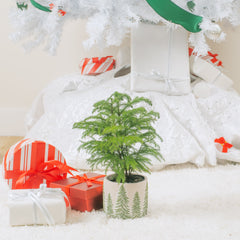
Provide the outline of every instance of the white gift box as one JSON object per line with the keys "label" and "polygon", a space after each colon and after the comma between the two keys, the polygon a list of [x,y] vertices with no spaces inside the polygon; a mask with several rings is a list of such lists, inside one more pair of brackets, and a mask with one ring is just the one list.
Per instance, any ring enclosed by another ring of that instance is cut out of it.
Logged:
{"label": "white gift box", "polygon": [[10,190],[8,195],[9,217],[9,221],[10,225],[14,226],[21,225],[50,225],[61,224],[65,223],[66,219],[66,204],[64,199],[65,195],[60,189],[45,188],[47,187],[44,183],[39,189],[30,189]]}
{"label": "white gift box", "polygon": [[189,93],[191,91],[190,84],[189,62],[188,49],[188,34],[186,30],[181,27],[174,29],[170,29],[164,25],[156,25],[144,23],[139,23],[137,27],[132,27],[131,42],[131,90],[136,91],[157,91],[172,95],[180,95]]}
{"label": "white gift box", "polygon": [[196,76],[223,89],[227,90],[233,87],[233,81],[223,73],[222,72],[220,68],[211,63],[206,60],[201,58],[201,56],[197,57],[198,56],[191,55],[190,58],[190,72]]}

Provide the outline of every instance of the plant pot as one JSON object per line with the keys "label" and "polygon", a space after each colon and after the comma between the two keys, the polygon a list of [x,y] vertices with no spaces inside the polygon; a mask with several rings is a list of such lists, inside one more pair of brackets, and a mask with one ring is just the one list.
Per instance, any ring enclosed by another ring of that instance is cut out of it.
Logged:
{"label": "plant pot", "polygon": [[108,175],[110,176],[105,177],[104,181],[103,190],[103,206],[104,210],[108,217],[119,218],[124,219],[139,218],[144,216],[147,214],[148,206],[148,184],[147,179],[144,175],[142,181],[135,183],[118,183],[110,180],[113,175]]}

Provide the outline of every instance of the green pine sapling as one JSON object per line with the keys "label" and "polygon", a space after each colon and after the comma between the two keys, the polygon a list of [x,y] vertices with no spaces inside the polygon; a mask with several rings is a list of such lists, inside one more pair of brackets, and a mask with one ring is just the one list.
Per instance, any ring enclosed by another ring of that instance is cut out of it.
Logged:
{"label": "green pine sapling", "polygon": [[135,97],[133,100],[129,95],[117,92],[114,92],[107,100],[103,100],[96,103],[93,106],[92,116],[88,117],[82,121],[74,123],[73,128],[83,129],[82,137],[84,138],[88,137],[88,141],[83,142],[78,149],[84,149],[92,156],[87,160],[90,165],[93,168],[100,166],[104,167],[106,171],[110,169],[115,173],[115,180],[119,183],[130,182],[134,182],[134,172],[145,172],[150,173],[150,169],[151,161],[148,157],[152,156],[159,160],[163,159],[160,153],[160,148],[154,139],[158,138],[162,140],[152,125],[159,117],[159,113],[153,111],[149,111],[141,105],[143,103],[151,106],[152,102],[148,99],[143,97]]}

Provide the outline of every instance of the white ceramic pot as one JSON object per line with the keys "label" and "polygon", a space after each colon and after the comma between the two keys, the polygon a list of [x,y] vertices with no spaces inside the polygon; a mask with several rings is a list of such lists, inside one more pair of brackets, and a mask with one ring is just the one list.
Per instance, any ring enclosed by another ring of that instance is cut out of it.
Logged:
{"label": "white ceramic pot", "polygon": [[139,218],[144,216],[147,214],[148,206],[148,184],[147,179],[144,175],[142,181],[135,183],[123,183],[125,184],[114,182],[110,180],[112,175],[111,175],[104,178],[103,193],[103,207],[105,212],[109,217],[125,219],[134,218]]}

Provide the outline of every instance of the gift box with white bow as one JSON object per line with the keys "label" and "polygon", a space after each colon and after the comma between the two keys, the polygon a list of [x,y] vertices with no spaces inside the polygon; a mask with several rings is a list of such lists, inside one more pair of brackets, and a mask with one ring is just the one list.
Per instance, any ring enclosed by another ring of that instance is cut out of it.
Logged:
{"label": "gift box with white bow", "polygon": [[190,84],[189,59],[188,54],[188,32],[181,27],[174,29],[170,29],[164,25],[157,25],[145,23],[139,23],[137,26],[132,28],[131,41],[131,90],[139,92],[152,91],[157,91],[171,95],[180,95],[189,93],[191,91]]}
{"label": "gift box with white bow", "polygon": [[66,219],[66,205],[65,201],[66,195],[59,189],[47,188],[45,184],[42,184],[39,189],[30,189],[10,190],[8,197],[9,217],[9,221],[10,225],[14,226],[25,225],[50,225],[61,224],[65,223]]}

